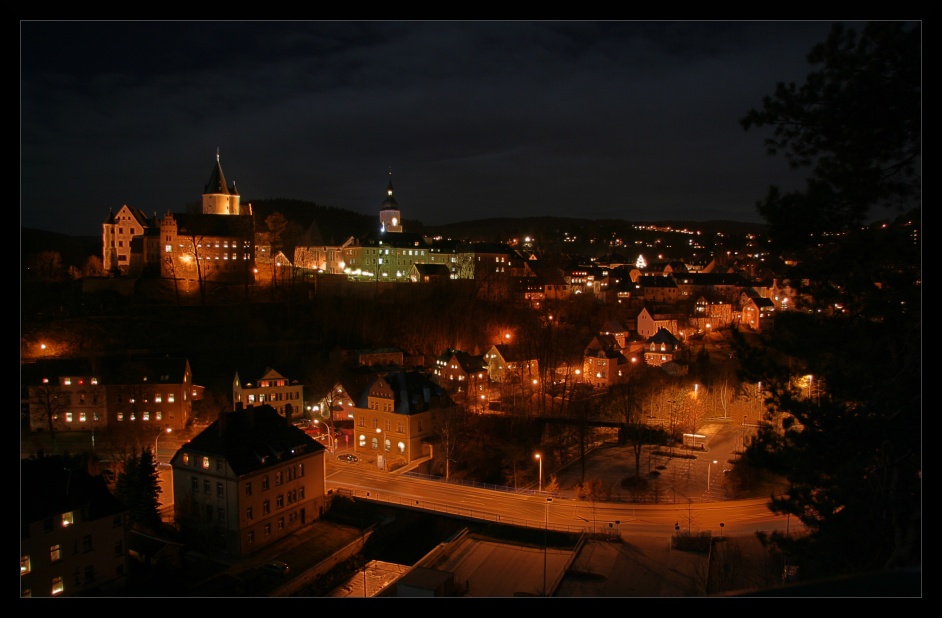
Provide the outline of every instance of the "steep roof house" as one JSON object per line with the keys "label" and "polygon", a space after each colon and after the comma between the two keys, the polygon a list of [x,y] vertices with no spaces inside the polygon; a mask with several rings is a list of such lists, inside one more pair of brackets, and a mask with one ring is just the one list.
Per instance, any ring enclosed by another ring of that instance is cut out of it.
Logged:
{"label": "steep roof house", "polygon": [[675,360],[677,354],[680,350],[681,342],[665,328],[659,328],[656,333],[645,342],[645,347],[644,358],[647,365],[652,366],[661,366]]}
{"label": "steep roof house", "polygon": [[184,532],[231,556],[243,557],[254,553],[321,517],[326,510],[326,486],[325,447],[290,423],[269,405],[258,405],[220,414],[219,418],[182,446],[172,458],[174,507],[175,520]]}
{"label": "steep roof house", "polygon": [[237,410],[244,407],[262,404],[271,405],[280,415],[292,420],[304,416],[304,386],[296,380],[291,380],[271,367],[266,367],[262,370],[247,370],[237,371],[233,380],[232,391],[233,408]]}
{"label": "steep roof house", "polygon": [[394,371],[384,374],[377,374],[361,394],[352,412],[354,419],[354,450],[366,458],[373,458],[377,466],[387,471],[425,457],[431,458],[433,452],[434,430],[446,417],[454,412],[455,404],[442,387],[436,384],[426,374],[416,371]]}

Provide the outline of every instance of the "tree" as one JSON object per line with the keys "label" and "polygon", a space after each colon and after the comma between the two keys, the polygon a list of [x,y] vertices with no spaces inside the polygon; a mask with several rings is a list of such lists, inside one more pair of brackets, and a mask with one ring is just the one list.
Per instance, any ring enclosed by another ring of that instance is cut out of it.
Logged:
{"label": "tree", "polygon": [[869,22],[860,34],[835,23],[826,41],[813,47],[807,58],[811,65],[822,65],[820,70],[809,74],[804,85],[778,83],[774,95],[764,97],[761,110],[752,109],[740,121],[744,129],[773,126],[773,136],[764,140],[769,155],[782,154],[793,168],[812,171],[805,191],[786,194],[771,186],[765,200],[759,204],[759,212],[771,225],[770,235],[780,244],[804,243],[809,236],[855,229],[865,222],[872,208],[879,206],[908,210],[921,199],[920,155],[921,151],[921,28],[918,23],[894,22]]}
{"label": "tree", "polygon": [[642,403],[644,386],[649,383],[640,375],[628,382],[614,385],[609,390],[607,400],[607,408],[609,413],[624,423],[621,435],[624,440],[631,446],[635,461],[635,477],[641,477],[640,461],[644,445],[660,443],[665,439],[663,431],[649,426],[645,421]]}
{"label": "tree", "polygon": [[129,507],[129,521],[132,526],[145,530],[156,530],[160,528],[161,522],[159,511],[159,496],[161,492],[157,467],[153,451],[149,447],[141,449],[139,454],[129,457],[122,472],[118,474],[115,492],[116,496]]}
{"label": "tree", "polygon": [[[802,310],[779,313],[773,330],[753,345],[740,335],[733,339],[741,360],[741,377],[764,386],[769,413],[743,458],[788,479],[786,492],[772,498],[770,509],[801,521],[808,533],[797,536],[775,531],[766,540],[788,553],[790,564],[800,564],[803,576],[815,577],[895,569],[921,565],[921,262],[919,248],[919,206],[889,224],[860,229],[871,209],[879,206],[910,207],[920,199],[919,154],[921,146],[920,25],[886,22],[867,25],[861,35],[835,24],[827,42],[814,48],[808,61],[824,66],[801,87],[780,85],[774,97],[766,97],[763,110],[750,112],[743,126],[776,125],[775,138],[767,141],[770,153],[783,152],[793,166],[812,171],[806,191],[781,196],[774,188],[758,209],[769,222],[774,243],[791,257],[790,280],[804,280]],[[797,376],[813,375],[827,386],[810,393],[795,386]]]}
{"label": "tree", "polygon": [[53,452],[57,452],[56,441],[56,418],[60,413],[64,413],[71,406],[71,396],[69,392],[61,387],[58,381],[36,385],[29,388],[30,400],[30,413],[42,419],[45,423],[50,435]]}

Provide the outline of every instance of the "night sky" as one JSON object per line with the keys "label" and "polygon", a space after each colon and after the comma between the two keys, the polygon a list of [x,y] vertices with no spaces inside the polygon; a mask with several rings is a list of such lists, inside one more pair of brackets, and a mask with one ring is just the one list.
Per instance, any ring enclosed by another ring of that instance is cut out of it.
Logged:
{"label": "night sky", "polygon": [[119,22],[21,21],[21,226],[75,235],[98,235],[109,212],[127,204],[150,214],[184,210],[187,204],[199,201],[218,152],[227,181],[236,183],[243,201],[286,197],[373,215],[381,208],[390,174],[404,219],[432,225],[496,217],[561,216],[593,219],[761,221],[755,206],[771,184],[794,190],[805,184],[782,159],[764,153],[765,130],[744,131],[738,121],[781,81],[802,83],[814,67],[805,60],[814,44],[825,41],[832,22],[662,21],[336,21]]}

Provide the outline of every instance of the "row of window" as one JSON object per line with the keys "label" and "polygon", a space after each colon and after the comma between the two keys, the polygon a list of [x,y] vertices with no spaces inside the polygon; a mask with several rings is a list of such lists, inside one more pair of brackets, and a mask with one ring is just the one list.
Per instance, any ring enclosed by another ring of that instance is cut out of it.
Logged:
{"label": "row of window", "polygon": [[[82,571],[80,567],[76,567],[74,574],[74,582],[76,586],[93,584],[96,580],[95,573],[93,565],[86,565]],[[60,596],[65,590],[64,580],[62,576],[56,576],[52,578],[50,591],[52,596]],[[29,588],[23,588],[21,592],[21,597],[32,597],[32,590]],[[115,570],[116,576],[122,576],[124,572],[124,565],[118,565]]]}
{"label": "row of window", "polygon": [[[86,553],[91,553],[94,549],[92,535],[86,535],[82,537],[80,548],[78,539],[75,539],[73,545],[73,554]],[[63,551],[60,544],[52,544],[49,549],[49,564],[52,565],[63,561]],[[32,570],[32,560],[29,554],[21,555],[21,576],[29,574]],[[123,541],[119,540],[114,542],[114,557],[120,557],[124,551]]]}
{"label": "row of window", "polygon": [[[266,537],[270,536],[272,532],[272,523],[266,523],[263,527],[263,532]],[[255,542],[255,530],[251,530],[247,532],[247,541],[250,545]],[[295,522],[299,517],[297,512],[288,513],[288,523],[290,524]],[[285,518],[281,517],[276,523],[278,530],[283,530],[285,527]]]}
{"label": "row of window", "polygon": [[[281,509],[287,505],[291,505],[305,499],[305,490],[303,485],[295,489],[291,490],[284,494],[277,495],[275,499],[275,509]],[[269,500],[264,500],[262,504],[262,515],[268,515],[271,513],[271,504]],[[247,521],[252,521],[254,518],[254,508],[248,505],[245,512]]]}

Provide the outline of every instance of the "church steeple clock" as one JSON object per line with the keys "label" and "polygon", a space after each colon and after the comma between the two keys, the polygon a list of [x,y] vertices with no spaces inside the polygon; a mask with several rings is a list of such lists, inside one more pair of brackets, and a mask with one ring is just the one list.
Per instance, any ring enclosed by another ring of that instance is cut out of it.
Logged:
{"label": "church steeple clock", "polygon": [[387,190],[387,196],[380,211],[380,232],[402,233],[402,225],[400,213],[397,202],[394,197],[394,192],[391,180],[391,171],[390,178]]}

